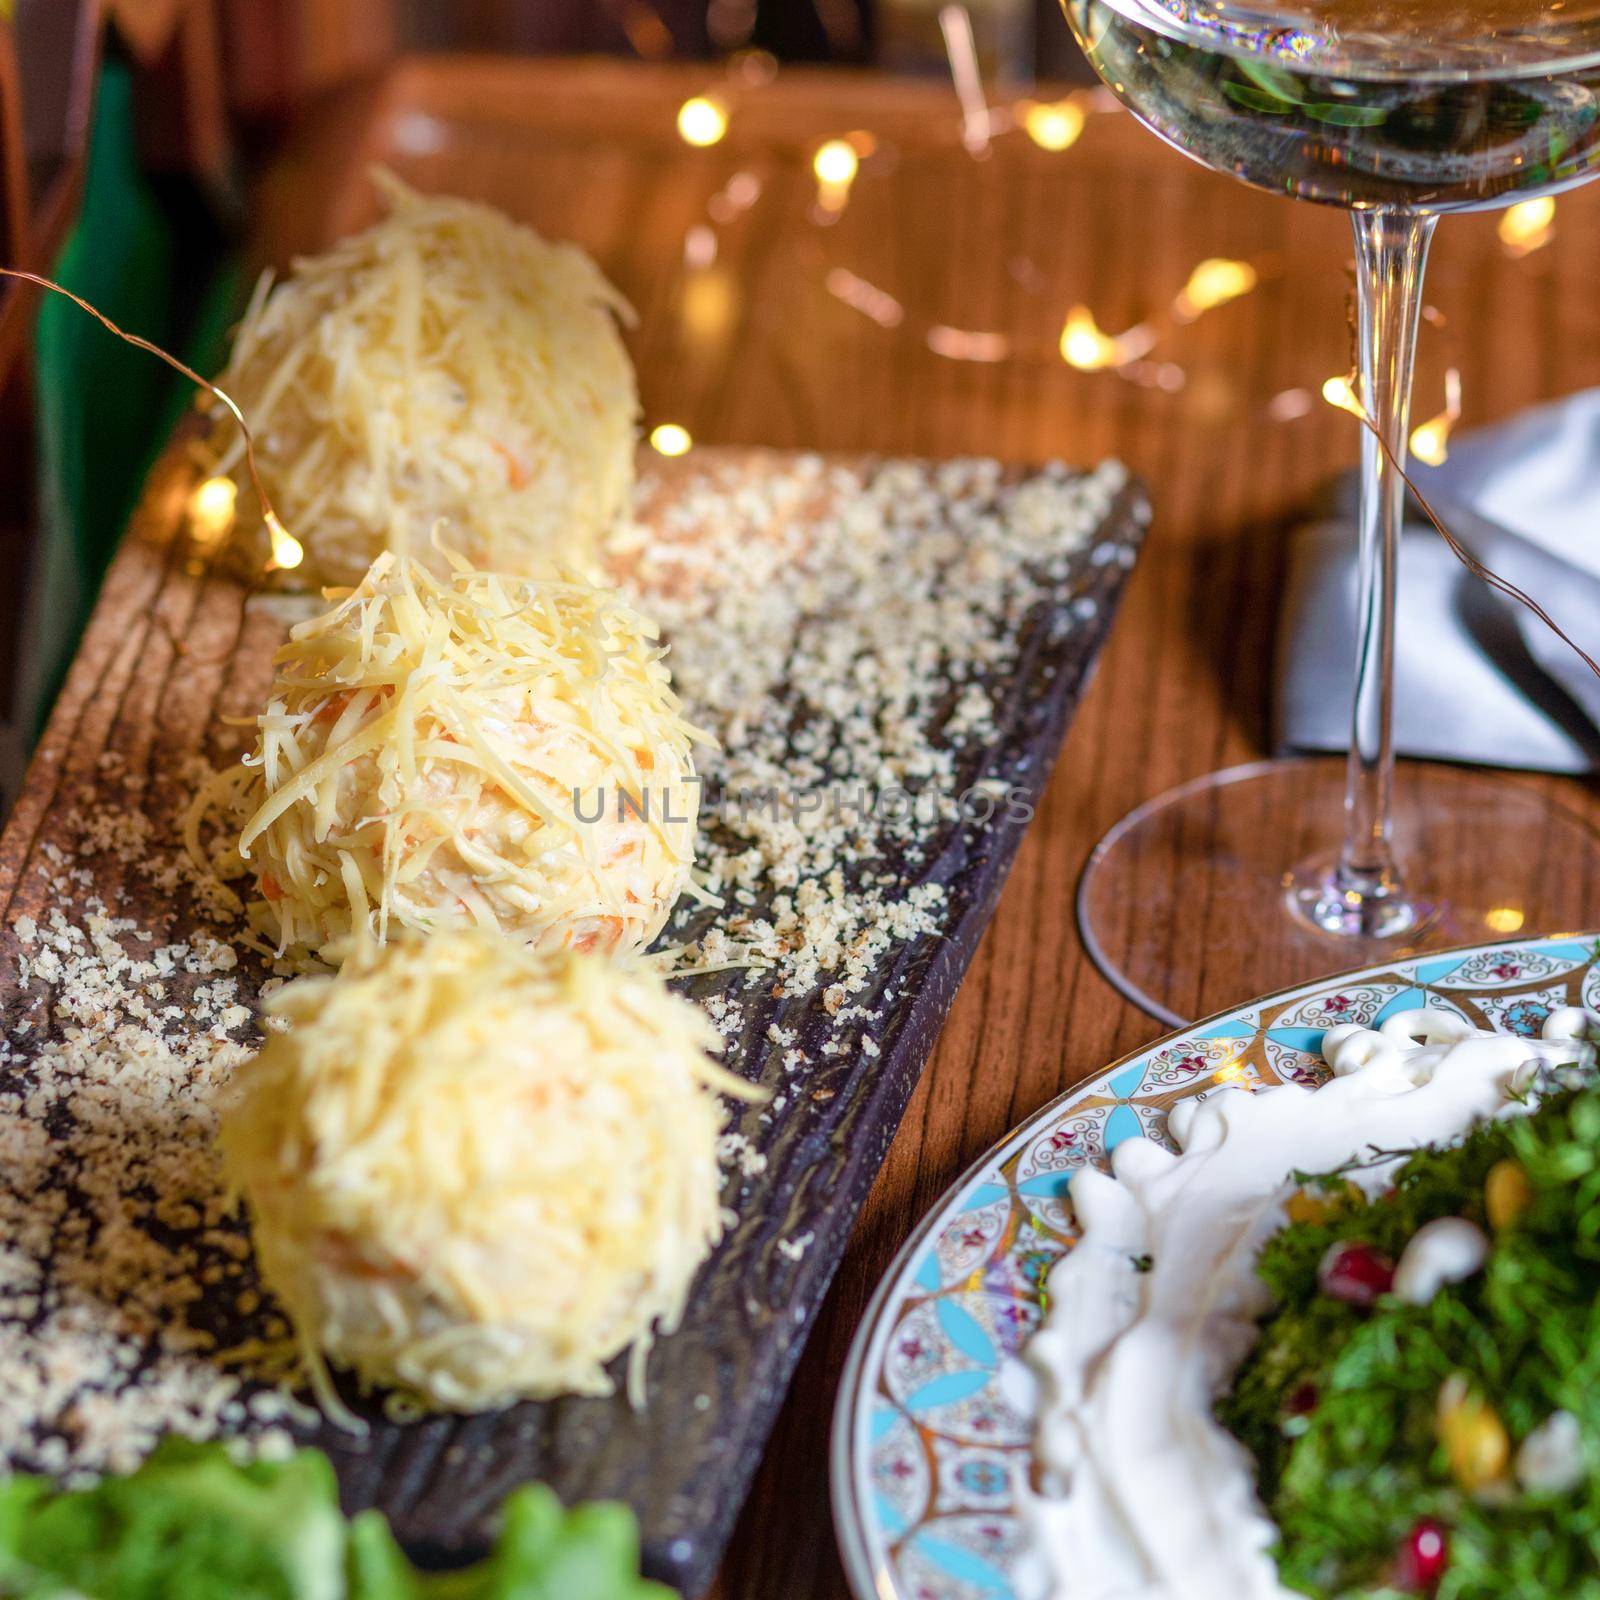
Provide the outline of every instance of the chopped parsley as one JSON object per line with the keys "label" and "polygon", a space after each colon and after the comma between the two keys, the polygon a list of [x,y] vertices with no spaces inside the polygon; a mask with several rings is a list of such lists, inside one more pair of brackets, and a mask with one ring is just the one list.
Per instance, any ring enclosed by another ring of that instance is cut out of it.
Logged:
{"label": "chopped parsley", "polygon": [[[1280,1530],[1279,1567],[1284,1584],[1322,1600],[1421,1593],[1454,1600],[1600,1600],[1600,1085],[1550,1094],[1535,1112],[1486,1124],[1456,1146],[1418,1151],[1403,1164],[1392,1192],[1370,1202],[1344,1184],[1309,1180],[1306,1187],[1324,1197],[1308,1217],[1285,1228],[1264,1248],[1259,1269],[1275,1300],[1256,1346],[1217,1414],[1258,1460],[1260,1497]],[[1462,1216],[1492,1234],[1485,1268],[1417,1306],[1385,1294],[1367,1310],[1322,1291],[1318,1271],[1335,1243],[1361,1244],[1396,1261],[1424,1222]],[[1581,1447],[1573,1477],[1563,1489],[1529,1487],[1516,1453],[1528,1436],[1563,1411],[1573,1417]],[[1486,1198],[1486,1187],[1514,1197],[1514,1210]],[[1420,1570],[1414,1552],[1437,1550],[1443,1553]],[[1463,1451],[1482,1444],[1488,1442],[1466,1470]],[[1480,1435],[1462,1445],[1462,1427]]]}

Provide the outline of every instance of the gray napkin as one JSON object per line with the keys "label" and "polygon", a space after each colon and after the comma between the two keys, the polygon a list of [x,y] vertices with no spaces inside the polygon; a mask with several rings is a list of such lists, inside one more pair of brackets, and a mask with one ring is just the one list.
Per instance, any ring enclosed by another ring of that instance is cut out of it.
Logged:
{"label": "gray napkin", "polygon": [[[1571,773],[1600,769],[1600,679],[1534,615],[1469,574],[1421,514],[1401,537],[1395,736],[1401,754],[1491,765]],[[1600,658],[1600,388],[1539,408],[1455,442],[1444,467],[1414,469],[1413,478],[1453,534],[1485,565],[1535,598],[1590,654]],[[1332,516],[1295,530],[1279,635],[1275,740],[1279,749],[1343,750],[1348,744],[1350,691],[1355,657],[1354,491],[1341,483]]]}

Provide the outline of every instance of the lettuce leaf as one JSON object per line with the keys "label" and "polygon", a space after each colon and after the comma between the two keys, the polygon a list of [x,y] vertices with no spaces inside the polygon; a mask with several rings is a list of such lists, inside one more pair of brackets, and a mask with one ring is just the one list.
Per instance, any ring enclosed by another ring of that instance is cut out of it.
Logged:
{"label": "lettuce leaf", "polygon": [[347,1523],[338,1508],[336,1480],[326,1457],[308,1449],[282,1461],[237,1462],[226,1446],[169,1439],[133,1475],[108,1479],[85,1491],[58,1491],[45,1479],[18,1475],[0,1482],[0,1596],[7,1600],[575,1600],[674,1600],[670,1590],[639,1578],[637,1530],[631,1512],[621,1505],[587,1505],[569,1510],[542,1484],[519,1489],[504,1504],[502,1532],[495,1551],[476,1567],[443,1574],[421,1574],[406,1560],[381,1513],[367,1510]]}

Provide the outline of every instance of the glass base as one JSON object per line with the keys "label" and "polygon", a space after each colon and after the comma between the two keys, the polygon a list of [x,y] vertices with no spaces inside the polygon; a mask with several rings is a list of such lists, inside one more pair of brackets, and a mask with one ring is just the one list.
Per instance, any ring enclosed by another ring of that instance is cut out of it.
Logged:
{"label": "glass base", "polygon": [[1365,898],[1342,892],[1335,874],[1343,823],[1343,760],[1300,758],[1257,763],[1204,777],[1149,801],[1113,828],[1093,851],[1079,885],[1077,917],[1088,951],[1105,977],[1132,1002],[1174,1027],[1299,982],[1436,948],[1578,929],[1600,922],[1600,829],[1514,777],[1429,763],[1401,762],[1395,771],[1393,840],[1403,880]]}

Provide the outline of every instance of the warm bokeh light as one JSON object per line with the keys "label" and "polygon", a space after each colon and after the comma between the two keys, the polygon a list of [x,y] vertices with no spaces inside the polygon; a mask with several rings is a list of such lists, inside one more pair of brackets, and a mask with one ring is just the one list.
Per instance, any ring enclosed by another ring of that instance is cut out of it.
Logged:
{"label": "warm bokeh light", "polygon": [[1174,302],[1173,309],[1175,315],[1184,320],[1191,320],[1205,312],[1249,293],[1258,285],[1257,270],[1248,262],[1223,258],[1206,258],[1195,267]]}
{"label": "warm bokeh light", "polygon": [[1022,125],[1028,136],[1042,149],[1053,152],[1065,151],[1077,141],[1085,126],[1085,112],[1075,99],[1053,102],[1024,101],[1020,109]]}
{"label": "warm bokeh light", "polygon": [[1004,333],[966,330],[943,325],[935,325],[926,332],[925,341],[930,350],[946,359],[984,363],[996,363],[1006,359],[1010,351],[1010,342]]}
{"label": "warm bokeh light", "polygon": [[885,328],[897,327],[904,319],[904,308],[893,296],[843,267],[835,267],[828,272],[824,284],[830,294]]}
{"label": "warm bokeh light", "polygon": [[1084,305],[1075,305],[1069,311],[1059,341],[1060,354],[1069,365],[1080,371],[1091,372],[1121,367],[1145,354],[1154,342],[1154,331],[1146,324],[1139,324],[1120,335],[1108,335],[1099,326],[1092,312]]}
{"label": "warm bokeh light", "polygon": [[233,479],[220,475],[206,478],[194,488],[188,499],[187,516],[190,534],[196,543],[210,545],[219,542],[231,529],[234,521],[238,489]]}
{"label": "warm bokeh light", "polygon": [[822,144],[815,152],[812,163],[817,182],[817,204],[821,219],[831,221],[842,211],[848,202],[852,185],[859,169],[860,156],[854,144],[848,139],[833,139]]}
{"label": "warm bokeh light", "polygon": [[859,157],[849,140],[835,139],[826,142],[817,149],[813,159],[813,169],[820,182],[832,185],[848,185],[856,176],[859,166]]}
{"label": "warm bokeh light", "polygon": [[264,519],[271,543],[271,559],[268,570],[286,570],[298,567],[304,559],[304,550],[299,541],[291,535],[274,512],[267,510]]}
{"label": "warm bokeh light", "polygon": [[1485,925],[1493,932],[1499,934],[1513,934],[1521,930],[1525,923],[1525,914],[1522,910],[1512,907],[1495,907],[1485,913]]}
{"label": "warm bokeh light", "polygon": [[1547,196],[1520,202],[1509,207],[1500,218],[1497,229],[1499,237],[1508,252],[1515,256],[1526,255],[1545,246],[1552,236],[1556,205],[1554,198]]}
{"label": "warm bokeh light", "polygon": [[668,457],[679,457],[688,452],[692,445],[692,437],[687,429],[677,423],[663,423],[655,427],[650,433],[649,442],[658,453]]}
{"label": "warm bokeh light", "polygon": [[1430,467],[1442,466],[1448,458],[1448,443],[1451,432],[1461,413],[1461,381],[1458,369],[1452,368],[1447,371],[1445,379],[1446,407],[1440,414],[1418,425],[1412,432],[1409,443],[1410,453],[1417,460]]}
{"label": "warm bokeh light", "polygon": [[1310,391],[1300,387],[1294,387],[1279,392],[1269,400],[1266,410],[1269,419],[1278,422],[1290,422],[1308,415],[1314,407],[1314,400]]}
{"label": "warm bokeh light", "polygon": [[701,148],[712,146],[725,136],[728,126],[728,116],[724,106],[708,96],[694,96],[680,106],[677,116],[677,126],[680,137],[688,144]]}
{"label": "warm bokeh light", "polygon": [[736,280],[723,269],[715,266],[689,274],[684,280],[681,297],[681,315],[685,330],[697,344],[709,344],[722,340],[730,330],[738,303]]}
{"label": "warm bokeh light", "polygon": [[1365,409],[1358,395],[1355,374],[1332,376],[1323,383],[1321,391],[1322,397],[1328,404],[1351,413],[1359,418],[1365,418]]}
{"label": "warm bokeh light", "polygon": [[704,270],[715,262],[718,251],[718,238],[715,230],[707,224],[696,224],[688,229],[685,236],[683,253],[685,265],[692,271]]}
{"label": "warm bokeh light", "polygon": [[1221,1085],[1240,1084],[1248,1080],[1248,1070],[1239,1062],[1231,1062],[1212,1072],[1212,1082]]}

